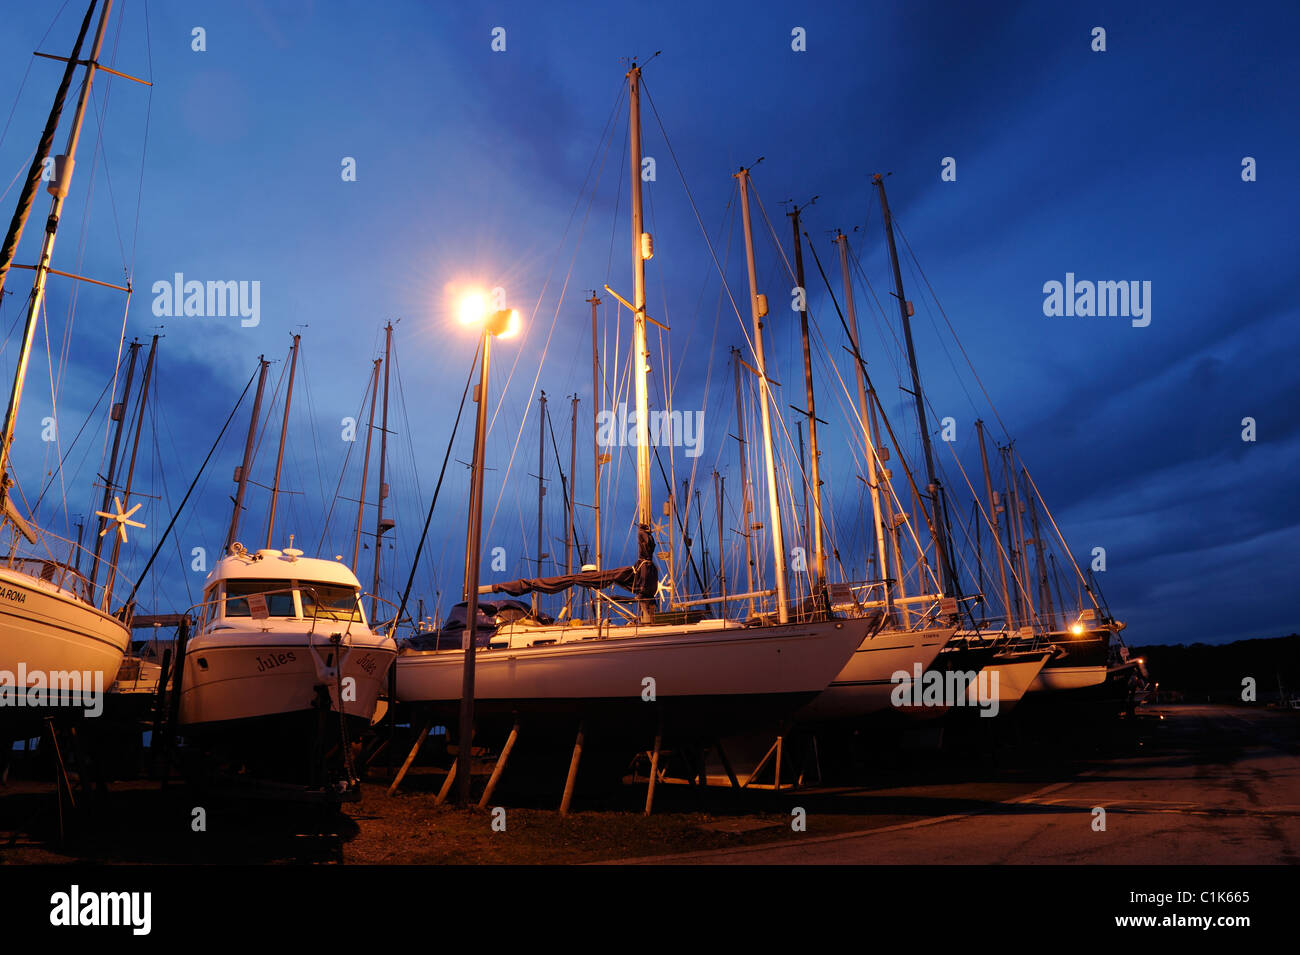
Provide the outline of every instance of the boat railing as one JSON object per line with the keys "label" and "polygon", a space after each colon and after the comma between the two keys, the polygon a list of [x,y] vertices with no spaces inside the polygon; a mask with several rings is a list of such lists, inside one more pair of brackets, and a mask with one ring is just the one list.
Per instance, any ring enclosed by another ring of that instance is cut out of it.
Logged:
{"label": "boat railing", "polygon": [[[31,526],[36,541],[30,542],[16,535],[5,560],[5,566],[49,583],[80,601],[108,613],[115,604],[114,593],[121,582],[110,558],[96,555],[76,541],[72,541],[39,526]],[[83,566],[89,568],[99,567],[94,584],[82,569]]]}
{"label": "boat railing", "polygon": [[408,613],[401,622],[397,620],[397,615],[401,608],[399,604],[389,599],[373,593],[361,593],[362,600],[368,598],[388,609],[390,615],[382,621],[373,619],[368,622],[373,633],[387,633],[401,623],[415,623]]}

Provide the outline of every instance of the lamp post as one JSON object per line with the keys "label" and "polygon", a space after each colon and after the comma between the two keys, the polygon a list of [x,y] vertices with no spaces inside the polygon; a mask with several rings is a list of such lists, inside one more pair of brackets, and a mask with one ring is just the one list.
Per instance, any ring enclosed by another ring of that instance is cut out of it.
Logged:
{"label": "lamp post", "polygon": [[465,581],[466,623],[463,639],[464,658],[459,727],[459,743],[456,769],[458,802],[464,807],[470,806],[471,754],[473,737],[476,642],[485,445],[487,421],[486,405],[489,386],[491,344],[493,337],[511,337],[519,331],[520,313],[512,310],[489,311],[482,295],[470,294],[460,304],[460,319],[463,324],[480,326],[482,331],[480,375],[475,394],[477,409],[472,471]]}

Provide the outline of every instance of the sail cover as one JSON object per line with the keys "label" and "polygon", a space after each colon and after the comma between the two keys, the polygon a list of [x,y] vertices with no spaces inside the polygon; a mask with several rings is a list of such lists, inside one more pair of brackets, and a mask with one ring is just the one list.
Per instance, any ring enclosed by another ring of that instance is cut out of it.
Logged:
{"label": "sail cover", "polygon": [[556,594],[575,586],[602,588],[615,585],[631,592],[635,575],[633,566],[607,570],[582,572],[568,575],[540,578],[526,578],[492,584],[490,588],[492,592],[502,592],[516,597],[533,592],[548,594]]}

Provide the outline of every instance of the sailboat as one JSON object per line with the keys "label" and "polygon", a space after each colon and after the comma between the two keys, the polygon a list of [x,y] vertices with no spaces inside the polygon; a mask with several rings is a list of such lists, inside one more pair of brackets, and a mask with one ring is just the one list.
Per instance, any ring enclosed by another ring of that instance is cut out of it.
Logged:
{"label": "sailboat", "polygon": [[263,359],[224,554],[205,580],[202,602],[189,612],[197,618],[196,631],[185,648],[178,718],[185,736],[256,766],[259,773],[293,776],[295,782],[316,768],[300,761],[309,751],[306,741],[341,738],[343,744],[370,724],[397,649],[392,637],[372,630],[362,605],[362,588],[354,572],[340,560],[309,558],[292,546],[273,549],[276,507],[300,336],[294,334],[288,387],[264,547],[251,552],[237,540],[269,361]]}
{"label": "sailboat", "polygon": [[[845,301],[845,323],[855,359],[859,422],[865,442],[866,480],[871,499],[873,542],[882,580],[877,585],[827,587],[822,536],[821,483],[818,471],[817,431],[806,310],[800,312],[812,467],[809,478],[817,517],[813,523],[814,591],[827,593],[830,610],[843,613],[883,612],[887,625],[870,635],[823,693],[797,713],[798,720],[810,724],[859,720],[894,708],[895,674],[910,675],[928,669],[951,640],[957,628],[941,618],[948,605],[939,586],[935,593],[906,596],[897,592],[904,575],[898,556],[902,541],[893,536],[894,580],[890,580],[887,524],[894,526],[891,474],[885,466],[888,452],[880,438],[874,389],[869,388],[860,350],[856,310],[848,262],[847,236],[840,232],[836,237],[840,255]],[[794,229],[796,284],[804,288],[802,248],[798,207],[791,214]],[[920,614],[914,624],[909,605],[935,606],[937,613]],[[879,600],[862,601],[858,593],[877,589],[883,594]]]}
{"label": "sailboat", "polygon": [[[778,719],[819,694],[882,621],[881,615],[842,619],[797,619],[789,607],[772,441],[770,383],[764,373],[760,297],[756,291],[752,241],[747,242],[755,363],[763,387],[762,417],[773,552],[776,566],[775,611],[745,623],[702,613],[655,613],[658,577],[652,525],[646,327],[645,261],[651,255],[651,236],[643,231],[641,186],[640,67],[634,63],[628,73],[634,295],[631,303],[606,286],[634,315],[633,367],[636,398],[638,562],[634,566],[480,587],[519,596],[534,591],[555,593],[578,585],[595,589],[608,619],[544,623],[520,604],[495,619],[493,629],[475,636],[474,705],[480,723],[515,713],[563,717],[571,730],[573,717],[591,717],[590,728],[637,734],[651,731],[658,722],[670,731],[708,737]],[[398,699],[450,716],[461,702],[465,653],[459,649],[421,649],[418,643],[402,647],[396,663]],[[740,170],[739,178],[748,235],[748,170]],[[617,585],[631,591],[631,598],[614,597],[607,588]],[[731,596],[732,600],[754,598],[752,593]]]}
{"label": "sailboat", "polygon": [[[31,715],[49,705],[80,705],[87,695],[104,691],[115,678],[130,640],[129,623],[111,613],[111,587],[96,588],[78,572],[75,556],[78,545],[33,525],[21,514],[14,496],[15,481],[9,472],[18,412],[45,292],[58,225],[71,180],[83,120],[112,1],[103,4],[88,58],[80,56],[96,4],[91,0],[0,254],[0,291],[32,206],[58,125],[68,87],[77,66],[85,65],[86,74],[79,92],[65,153],[55,159],[55,173],[47,188],[53,197],[26,311],[26,321],[0,440],[0,501],[4,520],[15,532],[15,541],[0,569],[0,693],[32,696],[31,689],[45,687],[44,700],[35,699],[36,709],[4,707],[6,726],[17,723],[20,714]],[[143,527],[118,507],[111,515],[111,530],[124,536],[127,523]]]}

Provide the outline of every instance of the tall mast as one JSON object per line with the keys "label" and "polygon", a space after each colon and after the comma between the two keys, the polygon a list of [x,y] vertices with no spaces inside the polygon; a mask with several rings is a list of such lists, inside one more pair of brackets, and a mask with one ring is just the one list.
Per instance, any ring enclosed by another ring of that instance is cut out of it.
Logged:
{"label": "tall mast", "polygon": [[883,440],[878,415],[883,416],[883,409],[879,409],[879,399],[873,383],[868,382],[869,418],[879,470],[878,475],[884,486],[882,497],[884,512],[882,516],[886,534],[886,545],[893,562],[894,580],[890,588],[893,592],[895,610],[901,612],[905,624],[908,612],[905,605],[898,603],[907,596],[906,582],[901,559],[901,541],[900,518],[905,519],[894,511],[894,496],[892,486],[892,471],[883,463],[890,459],[890,451]]}
{"label": "tall mast", "polygon": [[[574,574],[574,555],[576,534],[574,525],[576,488],[576,452],[578,397],[574,394],[571,400],[571,463],[566,504],[567,513],[566,528],[566,574]],[[568,588],[565,593],[566,617],[572,617],[572,588]]]}
{"label": "tall mast", "polygon": [[[111,416],[116,422],[105,482],[101,511],[108,512],[115,483],[117,459],[129,401],[134,369],[141,345],[140,341],[133,341],[129,346],[128,366],[122,393],[122,400],[112,407]],[[102,533],[108,520],[101,517],[99,521],[99,532],[95,536],[93,560],[90,569],[89,582],[92,595],[98,578],[98,570],[104,537]]]}
{"label": "tall mast", "polygon": [[1049,631],[1055,629],[1055,625],[1050,584],[1045,563],[1043,543],[1040,530],[1035,499],[1029,492],[1029,480],[1026,469],[1022,467],[1024,494],[1030,515],[1036,558],[1036,565],[1039,581],[1039,601],[1045,628]]}
{"label": "tall mast", "polygon": [[389,383],[391,371],[391,343],[393,326],[391,320],[385,327],[386,336],[384,362],[384,384],[383,407],[380,436],[379,475],[377,501],[377,511],[371,609],[371,620],[376,619],[378,612],[378,593],[379,589],[382,549],[382,537],[386,530],[384,519],[384,502],[387,496],[386,473],[386,443],[388,428]]}
{"label": "tall mast", "polygon": [[631,186],[631,207],[634,260],[634,331],[633,354],[636,413],[637,453],[637,523],[649,527],[651,523],[651,472],[650,465],[648,387],[647,383],[648,359],[646,324],[645,261],[650,251],[650,237],[643,229],[641,178],[641,134],[639,85],[641,70],[634,64],[628,73],[630,112],[629,130]]}
{"label": "tall mast", "polygon": [[927,469],[928,485],[926,489],[931,504],[930,511],[934,518],[932,524],[937,555],[936,567],[941,589],[945,594],[955,594],[957,589],[954,569],[950,566],[950,555],[944,524],[939,505],[939,486],[925,408],[925,402],[919,376],[910,322],[911,305],[905,298],[895,240],[892,218],[881,173],[875,174],[872,181],[879,189],[883,216],[895,284],[895,292],[898,303],[910,368],[916,409]]}
{"label": "tall mast", "polygon": [[858,359],[855,363],[859,406],[866,448],[867,478],[871,498],[878,563],[878,573],[885,582],[884,593],[886,611],[892,618],[893,610],[892,588],[889,583],[889,569],[887,561],[879,477],[877,466],[877,446],[870,425],[871,419],[855,308],[855,304],[848,258],[847,235],[838,231],[835,240],[839,250],[847,315],[847,322],[855,355]]}
{"label": "tall mast", "polygon": [[798,449],[798,457],[801,475],[805,476],[801,482],[802,486],[803,508],[803,527],[804,541],[810,544],[811,536],[807,471],[804,442],[803,437],[802,422],[797,421],[796,426]]}
{"label": "tall mast", "polygon": [[375,359],[372,368],[372,384],[363,467],[358,504],[358,510],[354,542],[354,552],[352,564],[354,573],[359,567],[359,554],[364,515],[364,510],[368,480],[368,470],[371,453],[371,446],[380,369],[383,359]]}
{"label": "tall mast", "polygon": [[236,474],[237,488],[230,526],[223,550],[228,552],[235,541],[243,509],[243,502],[254,455],[257,424],[260,417],[260,410],[269,364],[262,354],[259,358],[260,370],[258,384],[251,413],[248,433],[242,462]]}
{"label": "tall mast", "polygon": [[771,385],[766,370],[762,333],[762,318],[767,314],[766,297],[758,293],[749,200],[749,170],[743,166],[735,176],[740,183],[742,215],[753,327],[753,344],[756,369],[760,382],[760,403],[769,509],[770,529],[775,567],[778,619],[782,625],[788,622],[788,603],[785,553],[779,496],[773,448],[771,413]]}
{"label": "tall mast", "polygon": [[1006,573],[1006,562],[998,536],[999,530],[998,508],[995,491],[993,489],[985,442],[984,422],[977,419],[976,424],[993,538],[1000,578],[1002,593],[1006,610],[1006,622],[1009,630],[1012,626],[1012,617],[1013,613]]}
{"label": "tall mast", "polygon": [[[812,372],[808,315],[806,306],[807,288],[805,283],[800,222],[801,208],[796,206],[788,214],[791,218],[794,237],[794,246],[796,281],[803,293],[802,298],[805,307],[800,310],[800,326],[802,343],[810,455],[809,481],[811,485],[813,514],[810,522],[813,547],[814,593],[819,599],[826,589],[826,560],[824,548],[823,511],[821,499],[820,456]],[[816,201],[816,196],[808,204]]]}
{"label": "tall mast", "polygon": [[300,335],[294,334],[292,338],[290,369],[282,421],[282,428],[279,443],[272,487],[265,547],[271,549],[273,534],[287,433],[300,339]]}
{"label": "tall mast", "polygon": [[725,617],[725,603],[727,590],[726,581],[725,550],[724,539],[723,496],[722,479],[718,472],[714,469],[713,474],[715,490],[718,537],[718,560],[720,593],[723,603]]}
{"label": "tall mast", "polygon": [[8,229],[0,249],[0,294],[4,291],[5,281],[26,225],[45,170],[45,163],[53,144],[73,75],[81,62],[80,55],[97,0],[91,0],[85,14],[71,55],[65,62],[65,68],[36,151],[33,157]]}
{"label": "tall mast", "polygon": [[[753,575],[754,567],[752,536],[753,524],[751,514],[753,510],[747,468],[748,447],[745,436],[745,427],[740,379],[740,352],[733,347],[732,352],[735,381],[738,439],[740,447],[740,477],[742,489],[741,512],[742,533],[745,541],[745,554],[747,581],[747,593],[752,595],[755,591]],[[754,599],[751,595],[748,599],[748,612],[751,617],[754,613]]]}
{"label": "tall mast", "polygon": [[[545,441],[547,410],[547,401],[545,391],[541,390],[539,398],[540,413],[539,418],[538,498],[537,537],[536,576],[543,577],[542,562],[544,555],[543,502],[545,494]],[[540,596],[535,589],[532,594],[532,611],[535,617],[540,611]]]}
{"label": "tall mast", "polygon": [[[7,497],[9,484],[8,468],[18,411],[32,349],[61,212],[69,189],[84,116],[111,7],[111,0],[104,1],[90,55],[85,62],[86,75],[77,100],[65,153],[56,157],[55,174],[47,189],[53,196],[29,300],[22,342],[16,363],[15,373],[0,439],[0,494],[3,498],[5,515],[12,519],[18,517]],[[25,210],[21,197],[19,208],[2,253],[10,260],[3,263],[6,272],[16,247],[17,233],[21,233],[29,208]],[[67,71],[55,103],[55,110],[60,111],[71,73]],[[82,44],[87,24],[83,22],[72,61]],[[54,131],[47,125],[47,135],[43,137],[41,145],[47,148]],[[30,531],[14,519],[15,525],[32,539]],[[57,116],[53,111],[49,120],[57,127]],[[28,191],[26,201],[30,204],[33,198]],[[88,23],[93,4],[86,14]]]}
{"label": "tall mast", "polygon": [[[132,447],[122,498],[122,509],[128,509],[133,486],[133,477],[154,363],[159,336],[155,334],[152,339],[140,389]],[[114,535],[113,546],[106,578],[103,599],[103,609],[107,612],[110,608],[111,596],[117,571],[121,542],[120,536]]]}
{"label": "tall mast", "polygon": [[701,492],[698,486],[694,491],[697,520],[697,536],[700,541],[702,556],[702,571],[703,577],[702,596],[708,596],[708,582],[711,578],[709,571],[709,552],[703,530],[702,515]]}
{"label": "tall mast", "polygon": [[592,306],[593,415],[594,482],[593,493],[594,559],[595,566],[599,569],[603,568],[600,515],[602,454],[599,444],[599,419],[601,408],[600,370],[597,331],[597,307],[602,303],[593,289],[591,298],[587,300]]}
{"label": "tall mast", "polygon": [[1022,516],[1015,472],[1011,462],[1011,448],[1003,448],[1004,477],[1008,491],[1008,534],[1013,535],[1015,547],[1013,567],[1017,572],[1019,585],[1017,589],[1018,595],[1023,602],[1023,611],[1020,621],[1021,626],[1031,625],[1034,617],[1034,606],[1027,571]]}

